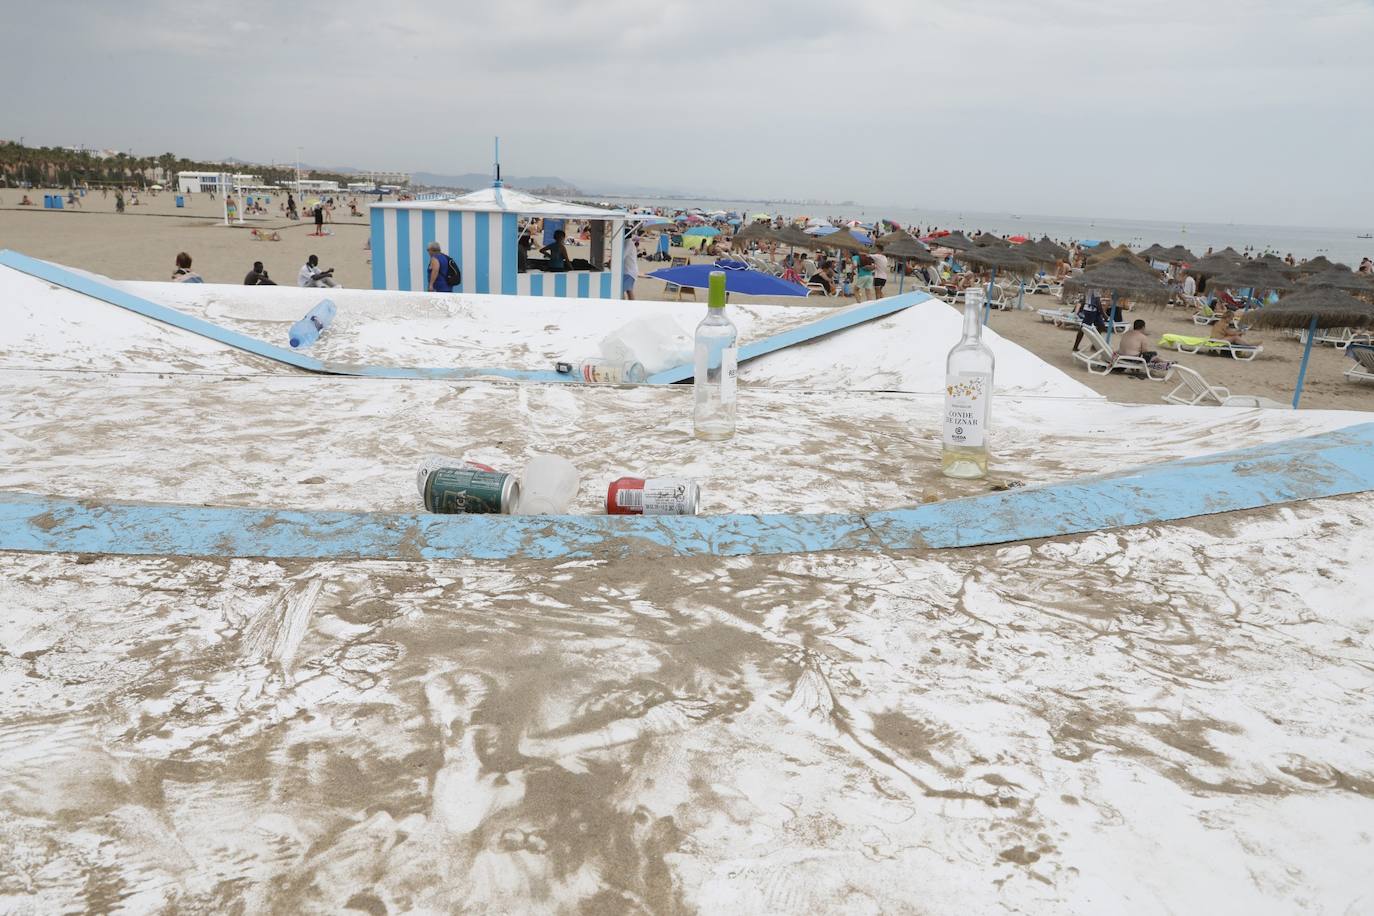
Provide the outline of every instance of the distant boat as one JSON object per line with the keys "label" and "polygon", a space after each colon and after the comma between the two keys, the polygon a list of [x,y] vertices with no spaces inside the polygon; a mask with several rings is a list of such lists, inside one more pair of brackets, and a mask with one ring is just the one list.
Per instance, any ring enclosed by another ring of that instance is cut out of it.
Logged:
{"label": "distant boat", "polygon": [[1356,236],[1356,238],[1363,239],[1374,239],[1374,234],[1365,233],[1367,234],[1361,234]]}

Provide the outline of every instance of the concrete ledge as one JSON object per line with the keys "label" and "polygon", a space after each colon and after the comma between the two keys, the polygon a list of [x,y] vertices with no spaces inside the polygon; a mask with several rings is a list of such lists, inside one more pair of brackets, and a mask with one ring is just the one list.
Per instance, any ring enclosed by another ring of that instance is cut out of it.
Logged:
{"label": "concrete ledge", "polygon": [[843,550],[888,551],[969,547],[1159,522],[1374,490],[1374,422],[1334,432],[1120,473],[870,514],[728,515],[675,518],[584,516],[526,517],[375,513],[274,511],[262,509],[100,502],[16,493],[0,493],[0,551],[225,557],[412,560],[459,558],[480,559],[761,555]]}
{"label": "concrete ledge", "polygon": [[[549,370],[529,370],[494,367],[412,367],[358,366],[326,363],[297,351],[277,346],[152,301],[59,266],[9,250],[0,250],[0,264],[37,278],[257,356],[312,373],[365,378],[423,380],[459,380],[486,377],[532,382],[582,384],[581,379]],[[739,358],[741,362],[900,311],[931,297],[919,291],[841,310],[825,318],[742,346]],[[684,365],[654,375],[647,381],[651,384],[671,384],[693,378],[694,366]]]}

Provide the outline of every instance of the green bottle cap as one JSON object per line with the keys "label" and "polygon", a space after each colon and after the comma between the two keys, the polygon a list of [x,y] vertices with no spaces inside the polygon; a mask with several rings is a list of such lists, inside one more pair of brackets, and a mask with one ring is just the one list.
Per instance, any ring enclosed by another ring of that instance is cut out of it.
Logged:
{"label": "green bottle cap", "polygon": [[724,308],[726,304],[726,278],[724,272],[719,270],[710,272],[709,279],[708,308]]}

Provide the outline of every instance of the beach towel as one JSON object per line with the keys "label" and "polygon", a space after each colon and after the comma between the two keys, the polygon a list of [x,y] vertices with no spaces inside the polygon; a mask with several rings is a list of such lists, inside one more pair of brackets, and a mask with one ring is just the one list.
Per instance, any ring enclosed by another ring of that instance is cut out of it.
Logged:
{"label": "beach towel", "polygon": [[1189,349],[1195,352],[1199,351],[1235,349],[1239,350],[1256,349],[1258,345],[1250,344],[1235,344],[1220,340],[1176,334],[1163,334],[1157,346],[1164,347],[1172,347],[1176,349]]}

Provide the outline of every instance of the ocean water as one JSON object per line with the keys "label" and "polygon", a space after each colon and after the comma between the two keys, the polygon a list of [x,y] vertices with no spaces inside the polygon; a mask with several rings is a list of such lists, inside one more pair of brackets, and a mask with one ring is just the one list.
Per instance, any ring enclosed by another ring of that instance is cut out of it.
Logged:
{"label": "ocean water", "polygon": [[1271,251],[1283,257],[1289,253],[1300,259],[1321,255],[1354,268],[1363,257],[1374,257],[1374,239],[1356,238],[1361,233],[1374,233],[1374,215],[1369,228],[1307,227],[1209,223],[1183,223],[1103,218],[1080,218],[1026,214],[914,209],[861,205],[814,205],[734,200],[692,199],[617,198],[614,202],[623,206],[637,205],[683,209],[692,207],[759,213],[853,219],[870,222],[879,218],[924,228],[962,229],[970,236],[981,230],[1000,235],[1048,236],[1059,241],[1105,240],[1139,249],[1154,243],[1169,246],[1180,243],[1200,256],[1209,246],[1218,249],[1228,246],[1257,254]]}

